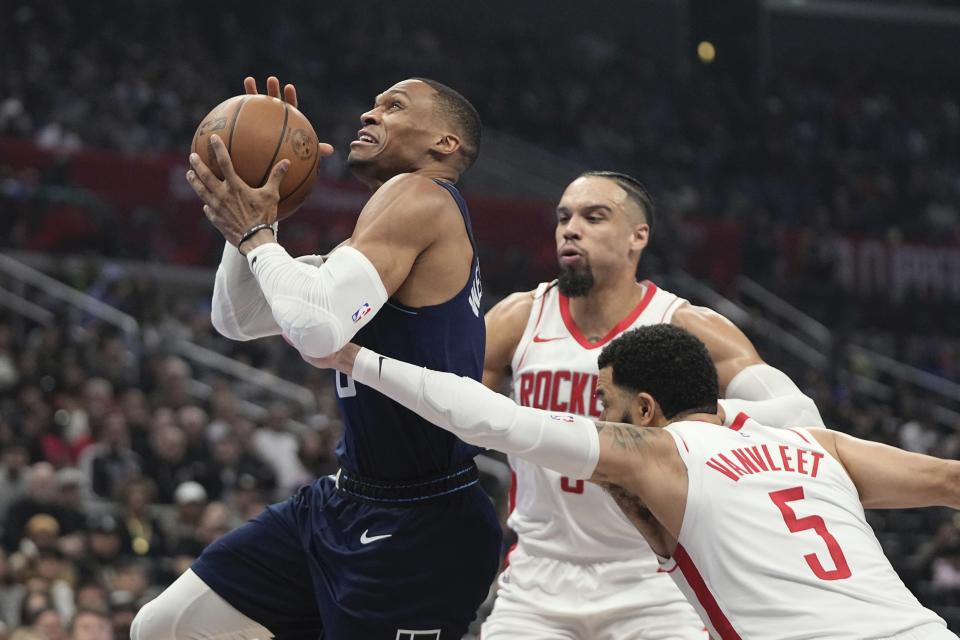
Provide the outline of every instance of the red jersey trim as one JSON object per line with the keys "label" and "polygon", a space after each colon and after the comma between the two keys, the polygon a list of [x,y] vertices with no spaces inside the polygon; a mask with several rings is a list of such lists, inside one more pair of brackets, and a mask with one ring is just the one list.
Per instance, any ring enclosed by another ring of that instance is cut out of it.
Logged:
{"label": "red jersey trim", "polygon": [[564,324],[574,339],[583,347],[587,349],[594,349],[602,347],[634,323],[650,303],[657,290],[657,286],[652,281],[644,281],[647,287],[642,299],[630,313],[616,325],[599,341],[594,343],[589,341],[575,324],[569,309],[569,298],[559,293],[559,308]]}
{"label": "red jersey trim", "polygon": [[521,368],[530,347],[531,342],[537,342],[536,338],[546,305],[547,294],[554,284],[550,284],[544,292],[541,299],[540,309],[534,327],[531,340],[527,342],[518,362],[517,369]]}
{"label": "red jersey trim", "polygon": [[732,423],[729,428],[734,431],[738,431],[742,429],[745,423],[749,418],[749,416],[743,412],[740,412],[736,417]]}
{"label": "red jersey trim", "polygon": [[[517,478],[515,470],[511,470],[511,483],[508,496],[508,516],[513,513],[516,506]],[[508,550],[504,558],[504,568],[509,567],[510,561],[510,556],[517,546],[517,543],[513,543]]]}
{"label": "red jersey trim", "polygon": [[719,636],[720,640],[742,640],[720,608],[712,593],[710,592],[697,568],[683,546],[678,543],[674,552],[673,558],[688,584],[694,592],[697,599],[707,614],[711,624]]}
{"label": "red jersey trim", "polygon": [[803,435],[803,433],[791,427],[786,427],[786,429],[798,435],[803,441],[809,445],[810,444],[811,444],[809,440]]}

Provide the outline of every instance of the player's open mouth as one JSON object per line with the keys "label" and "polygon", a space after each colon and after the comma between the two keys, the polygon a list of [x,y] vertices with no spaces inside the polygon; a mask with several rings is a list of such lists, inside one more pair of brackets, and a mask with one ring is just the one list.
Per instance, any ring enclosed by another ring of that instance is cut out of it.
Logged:
{"label": "player's open mouth", "polygon": [[560,248],[558,254],[560,262],[564,264],[571,264],[580,260],[584,255],[577,249],[571,246]]}
{"label": "player's open mouth", "polygon": [[351,145],[358,143],[367,144],[377,144],[378,142],[377,138],[369,133],[366,129],[361,129],[357,135],[357,139],[352,142],[351,141]]}

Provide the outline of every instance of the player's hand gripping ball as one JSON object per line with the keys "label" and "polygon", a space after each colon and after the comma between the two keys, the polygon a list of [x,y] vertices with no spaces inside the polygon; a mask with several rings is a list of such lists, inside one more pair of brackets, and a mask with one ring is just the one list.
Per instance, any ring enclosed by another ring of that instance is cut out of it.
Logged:
{"label": "player's hand gripping ball", "polygon": [[302,204],[315,185],[320,157],[319,140],[309,120],[292,104],[268,95],[241,95],[228,99],[217,106],[202,120],[195,133],[191,148],[219,179],[224,178],[210,144],[210,136],[216,134],[223,140],[238,176],[251,187],[259,188],[266,183],[274,166],[282,159],[288,159],[291,163],[279,187],[278,221],[288,217]]}

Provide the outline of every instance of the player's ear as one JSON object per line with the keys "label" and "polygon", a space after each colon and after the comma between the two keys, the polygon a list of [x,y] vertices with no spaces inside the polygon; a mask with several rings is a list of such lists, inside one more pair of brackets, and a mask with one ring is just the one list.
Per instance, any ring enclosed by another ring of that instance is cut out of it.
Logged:
{"label": "player's ear", "polygon": [[433,146],[435,152],[443,156],[449,156],[456,153],[460,149],[462,142],[460,137],[453,133],[444,133],[436,141]]}
{"label": "player's ear", "polygon": [[632,225],[631,240],[631,249],[635,251],[642,251],[647,245],[649,240],[650,228],[646,222],[639,222]]}
{"label": "player's ear", "polygon": [[635,395],[632,409],[634,414],[633,418],[635,426],[654,426],[659,408],[655,400],[649,393],[644,392],[640,392]]}

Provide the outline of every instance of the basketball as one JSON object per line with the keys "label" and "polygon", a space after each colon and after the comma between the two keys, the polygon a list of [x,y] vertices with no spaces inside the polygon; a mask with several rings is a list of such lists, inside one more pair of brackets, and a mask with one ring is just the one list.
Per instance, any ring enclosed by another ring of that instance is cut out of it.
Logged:
{"label": "basketball", "polygon": [[239,95],[231,98],[216,106],[202,121],[194,134],[191,151],[196,153],[219,179],[223,177],[210,144],[210,136],[216,133],[224,141],[236,172],[249,186],[260,187],[265,184],[274,165],[282,159],[288,159],[291,164],[281,183],[278,210],[278,221],[288,217],[303,203],[315,184],[320,155],[318,151],[318,138],[309,120],[295,107],[279,99],[265,95]]}

